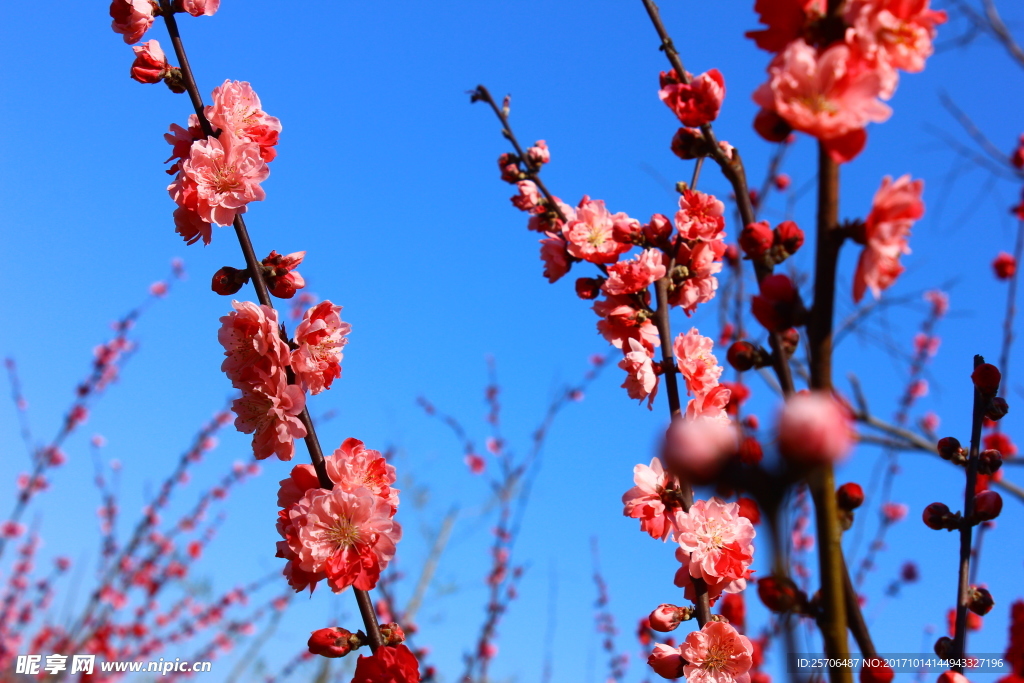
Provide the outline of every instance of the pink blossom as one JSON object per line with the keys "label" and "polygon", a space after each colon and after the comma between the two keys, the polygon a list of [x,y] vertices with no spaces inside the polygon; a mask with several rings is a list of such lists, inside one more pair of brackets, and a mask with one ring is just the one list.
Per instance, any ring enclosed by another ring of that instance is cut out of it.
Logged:
{"label": "pink blossom", "polygon": [[685,126],[698,127],[707,124],[716,119],[725,96],[724,78],[716,68],[692,78],[689,84],[682,83],[674,69],[661,75],[661,88],[658,96],[677,116]]}
{"label": "pink blossom", "polygon": [[473,474],[480,474],[485,470],[486,462],[482,457],[473,453],[465,455],[464,461]]}
{"label": "pink blossom", "polygon": [[25,532],[25,525],[9,520],[0,525],[0,537],[7,539],[15,538],[21,535]]}
{"label": "pink blossom", "polygon": [[644,289],[657,280],[665,276],[666,272],[666,260],[663,252],[656,249],[647,249],[632,259],[620,261],[608,267],[608,278],[603,286],[605,293],[611,295],[620,295],[633,293]]}
{"label": "pink blossom", "polygon": [[788,399],[781,413],[778,424],[778,441],[780,450],[784,456],[807,465],[834,463],[845,457],[852,444],[852,429],[847,411],[832,397],[826,393],[815,392],[797,394]]}
{"label": "pink blossom", "polygon": [[112,28],[115,33],[122,34],[126,43],[130,45],[139,41],[152,24],[154,20],[154,3],[149,0],[113,0],[109,12],[112,19]]}
{"label": "pink blossom", "polygon": [[636,309],[634,297],[624,296],[610,296],[605,299],[596,301],[593,307],[594,312],[602,318],[597,324],[597,328],[601,335],[616,348],[625,349],[628,339],[635,339],[652,348],[660,345],[660,337],[656,327],[649,317],[647,311]]}
{"label": "pink blossom", "polygon": [[756,533],[750,521],[741,515],[739,505],[735,503],[726,503],[717,498],[713,498],[709,501],[696,500],[688,512],[676,511],[675,522],[678,532],[675,538],[683,551],[690,554],[689,572],[691,576],[715,583],[725,580],[732,581],[746,577],[753,551],[752,541]]}
{"label": "pink blossom", "polygon": [[704,420],[728,425],[730,418],[727,410],[732,392],[730,388],[722,383],[711,388],[705,393],[698,393],[688,402],[686,410],[686,418],[692,420],[699,417]]}
{"label": "pink blossom", "polygon": [[298,386],[286,384],[283,373],[275,383],[268,383],[258,388],[244,389],[241,397],[233,401],[232,409],[236,414],[235,426],[240,432],[253,434],[252,445],[256,459],[264,459],[272,455],[286,461],[291,459],[294,453],[294,439],[303,438],[307,435],[306,428],[297,417],[305,407],[305,396]]}
{"label": "pink blossom", "polygon": [[[563,229],[563,235],[569,241],[568,250],[574,257],[594,263],[614,263],[620,254],[630,249],[632,245],[614,240],[613,228],[616,218],[609,213],[602,200],[591,200],[585,195],[576,209],[574,218],[567,223]],[[625,213],[615,215],[625,217]]]}
{"label": "pink blossom", "polygon": [[514,206],[522,211],[533,213],[538,213],[544,210],[540,203],[542,198],[538,186],[531,180],[523,180],[516,183],[519,194],[511,198],[511,201]]}
{"label": "pink blossom", "polygon": [[291,365],[299,383],[314,395],[330,388],[333,381],[341,375],[342,350],[348,342],[346,335],[351,331],[351,326],[339,318],[342,307],[332,304],[328,299],[307,310],[295,331],[294,342],[298,347],[291,352]]}
{"label": "pink blossom", "polygon": [[539,140],[531,147],[526,150],[526,156],[534,166],[539,166],[550,162],[550,152],[546,143],[544,140]]}
{"label": "pink blossom", "polygon": [[718,384],[723,368],[718,364],[715,356],[711,353],[714,343],[712,339],[702,336],[696,328],[691,328],[689,332],[685,334],[680,333],[674,341],[673,348],[678,368],[685,382],[688,394],[705,394],[712,388]]}
{"label": "pink blossom", "polygon": [[750,679],[749,671],[753,663],[753,646],[749,638],[738,633],[732,625],[721,622],[709,622],[699,631],[691,632],[680,648],[681,656],[687,661],[683,671],[688,683],[749,683]]}
{"label": "pink blossom", "polygon": [[883,93],[883,82],[878,72],[859,62],[846,45],[835,44],[820,54],[803,40],[799,39],[789,44],[785,51],[778,55],[769,67],[769,80],[754,93],[754,101],[765,109],[776,112],[793,128],[809,134],[827,143],[838,145],[845,153],[839,161],[847,161],[857,154],[863,145],[863,139],[850,140],[849,136],[863,137],[863,128],[870,122],[884,122],[892,111],[877,98]]}
{"label": "pink blossom", "polygon": [[898,260],[900,255],[910,253],[907,241],[912,224],[924,215],[924,205],[920,198],[923,191],[923,180],[911,181],[908,174],[894,181],[887,175],[875,195],[871,211],[865,221],[864,234],[865,249],[861,253],[854,278],[853,294],[855,302],[859,302],[869,287],[876,298],[880,296],[881,290],[888,288],[904,270]]}
{"label": "pink blossom", "polygon": [[303,262],[306,251],[295,252],[285,255],[278,254],[276,250],[272,250],[269,255],[262,260],[264,278],[270,292],[275,297],[287,299],[292,298],[297,290],[305,287],[305,280],[296,269]]}
{"label": "pink blossom", "polygon": [[314,468],[309,464],[301,464],[293,467],[289,477],[280,481],[277,502],[278,506],[285,509],[289,508],[303,498],[306,492],[311,489],[319,488],[320,484]]}
{"label": "pink blossom", "polygon": [[135,54],[135,58],[130,71],[131,78],[141,83],[150,84],[156,83],[162,80],[169,67],[167,59],[157,40],[151,40],[141,45],[137,45],[132,48]]}
{"label": "pink blossom", "polygon": [[553,283],[570,271],[572,259],[567,250],[568,243],[562,237],[547,231],[545,239],[540,240],[541,248],[540,256],[544,264],[543,275],[548,279],[549,283]]}
{"label": "pink blossom", "polygon": [[693,190],[685,190],[678,201],[680,209],[675,215],[675,225],[681,236],[691,240],[701,239],[707,241],[724,239],[725,235],[722,231],[724,227],[724,204],[714,196]]}
{"label": "pink blossom", "polygon": [[884,519],[890,524],[900,521],[905,518],[908,513],[908,507],[906,504],[902,504],[889,502],[882,505],[881,511]]}
{"label": "pink blossom", "polygon": [[627,372],[627,377],[621,387],[626,388],[630,398],[642,400],[648,399],[648,408],[652,409],[653,401],[657,393],[658,383],[658,378],[654,370],[650,355],[646,347],[635,339],[631,338],[628,340],[631,350],[625,354],[625,358],[617,365]]}
{"label": "pink blossom", "polygon": [[203,15],[211,16],[219,9],[220,0],[180,0],[181,7],[186,12],[195,17]]}
{"label": "pink blossom", "polygon": [[379,451],[365,448],[363,442],[354,438],[349,438],[324,461],[328,475],[335,484],[348,491],[364,488],[386,501],[396,510],[399,503],[399,490],[393,487],[397,479],[395,467],[389,464]]}
{"label": "pink blossom", "polygon": [[678,487],[678,483],[664,470],[661,460],[655,456],[649,466],[641,464],[634,465],[633,476],[635,486],[623,494],[624,516],[640,520],[641,530],[649,534],[652,538],[664,540],[674,532],[673,519],[671,510],[673,498],[666,492],[671,488]]}
{"label": "pink blossom", "polygon": [[726,248],[724,241],[716,240],[711,242],[699,241],[692,245],[681,244],[676,255],[676,264],[686,266],[689,276],[669,293],[669,301],[671,305],[682,307],[686,315],[691,315],[699,304],[712,300],[718,288],[718,280],[714,275],[721,271],[723,267],[721,260]]}
{"label": "pink blossom", "polygon": [[[276,157],[276,147],[282,127],[278,118],[267,115],[261,108],[261,101],[248,82],[226,80],[222,85],[215,88],[212,94],[214,105],[206,107],[205,114],[212,124],[239,140],[255,143],[259,146],[259,155],[263,161],[269,163]],[[198,5],[205,5],[208,10],[211,5],[216,12],[219,0],[190,0]]]}
{"label": "pink blossom", "polygon": [[388,502],[362,487],[348,492],[341,486],[329,491],[319,489],[310,491],[288,513],[297,534],[290,543],[297,559],[299,569],[310,574],[324,572],[333,592],[340,592],[350,585],[365,591],[375,587],[380,573],[394,556],[396,543],[401,539],[401,527],[392,520],[393,510]]}
{"label": "pink blossom", "polygon": [[266,383],[273,386],[277,377],[284,375],[284,369],[289,363],[288,347],[280,336],[277,310],[250,302],[232,301],[232,305],[235,310],[220,319],[221,327],[218,333],[218,340],[225,350],[225,358],[221,367],[236,388],[242,389]]}
{"label": "pink blossom", "polygon": [[[261,156],[259,145],[233,138],[230,134],[218,138],[210,138],[193,143],[189,158],[181,163],[182,176],[196,185],[195,211],[203,221],[220,225],[230,225],[238,214],[245,213],[248,202],[264,200],[265,193],[259,184],[269,176],[269,170]],[[172,198],[182,206],[187,206],[183,182],[175,182],[168,188]]]}
{"label": "pink blossom", "polygon": [[936,27],[947,20],[946,12],[929,9],[929,0],[855,0],[847,4],[844,13],[844,19],[853,29],[850,36],[870,61],[879,63],[880,68],[899,69],[910,72],[921,72],[924,68],[925,61],[932,53]]}

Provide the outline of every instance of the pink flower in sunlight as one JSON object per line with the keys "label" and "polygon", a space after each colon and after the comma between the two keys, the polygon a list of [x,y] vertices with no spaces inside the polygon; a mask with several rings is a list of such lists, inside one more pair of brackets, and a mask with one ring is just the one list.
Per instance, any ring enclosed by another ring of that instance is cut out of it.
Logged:
{"label": "pink flower in sunlight", "polygon": [[395,511],[399,503],[399,490],[393,487],[396,481],[396,469],[388,463],[379,451],[365,448],[363,442],[354,438],[348,438],[324,461],[328,475],[337,485],[348,491],[353,491],[359,488],[365,488],[389,503]]}
{"label": "pink flower in sunlight", "polygon": [[319,488],[320,484],[312,464],[301,464],[293,467],[289,477],[279,482],[277,505],[282,508],[289,508],[303,498],[306,492],[311,489]]}
{"label": "pink flower in sunlight", "polygon": [[301,570],[310,574],[324,572],[333,592],[340,592],[350,586],[370,591],[376,584],[380,573],[395,555],[395,544],[401,539],[401,527],[392,520],[393,510],[389,503],[364,487],[346,492],[343,487],[337,487],[330,491],[319,489],[310,491],[287,513],[296,530],[293,548]]}
{"label": "pink flower in sunlight", "polygon": [[900,255],[910,253],[907,241],[913,223],[924,215],[924,205],[921,199],[923,189],[923,180],[911,181],[910,175],[904,175],[894,182],[890,176],[886,176],[874,198],[872,208],[864,224],[864,249],[861,254],[854,277],[853,294],[855,302],[859,302],[868,288],[877,300],[882,290],[888,288],[904,270],[898,259]]}
{"label": "pink flower in sunlight", "polygon": [[135,54],[135,60],[132,65],[130,71],[131,78],[141,83],[150,84],[160,82],[163,78],[169,67],[167,59],[157,40],[151,40],[141,45],[137,45],[132,48]]}
{"label": "pink flower in sunlight", "polygon": [[879,68],[899,69],[909,72],[919,72],[924,69],[925,61],[932,53],[936,27],[947,20],[946,12],[929,9],[929,0],[854,0],[846,5],[843,18],[853,29],[850,36],[868,60],[879,64]]}
{"label": "pink flower in sunlight", "polygon": [[311,394],[316,395],[329,388],[335,379],[341,376],[342,350],[348,342],[347,336],[352,326],[340,319],[341,308],[326,299],[307,310],[295,331],[294,342],[298,347],[291,352],[290,361],[298,383],[307,389]]}
{"label": "pink flower in sunlight", "polygon": [[697,393],[694,398],[689,401],[686,410],[686,419],[693,420],[699,417],[704,421],[727,425],[730,421],[727,409],[733,391],[725,385],[720,384],[711,388],[705,393]]}
{"label": "pink flower in sunlight", "polygon": [[702,126],[716,119],[725,96],[724,78],[717,69],[712,69],[695,77],[691,77],[690,84],[682,83],[674,69],[660,75],[661,86],[659,97],[676,115],[685,126],[694,127]]}
{"label": "pink flower in sunlight", "polygon": [[778,445],[783,456],[807,465],[834,463],[845,457],[852,445],[853,432],[848,413],[832,396],[824,393],[798,393],[787,400],[782,410],[778,423]]}
{"label": "pink flower in sunlight", "polygon": [[122,34],[126,43],[130,45],[139,41],[152,24],[154,20],[154,4],[149,0],[113,0],[110,6],[109,12],[112,19],[112,28],[117,34]]}
{"label": "pink flower in sunlight", "polygon": [[[228,133],[232,137],[242,141],[256,143],[259,147],[259,155],[263,161],[269,163],[276,157],[276,147],[282,127],[278,118],[267,115],[261,108],[260,100],[248,82],[226,80],[223,84],[214,89],[212,96],[214,105],[206,107],[205,113],[212,125]],[[214,12],[220,0],[192,0],[198,5],[213,6]]]}
{"label": "pink flower in sunlight", "polygon": [[863,128],[870,122],[883,122],[889,118],[891,110],[877,98],[883,93],[883,83],[877,71],[858,61],[845,44],[835,44],[820,54],[803,40],[798,38],[773,60],[769,68],[769,80],[754,92],[754,101],[767,110],[775,112],[793,128],[806,133],[832,146],[833,156],[837,161],[849,161],[862,149],[865,140]]}
{"label": "pink flower in sunlight", "polygon": [[749,671],[753,663],[753,646],[749,638],[738,633],[732,625],[721,622],[709,622],[699,631],[689,633],[680,648],[681,655],[687,662],[684,668],[684,675],[689,683],[749,683],[750,679]]}
{"label": "pink flower in sunlight", "polygon": [[635,298],[627,296],[609,296],[605,299],[594,302],[593,311],[602,318],[597,324],[597,329],[604,338],[615,347],[621,349],[628,348],[627,339],[634,339],[651,348],[660,346],[660,337],[656,327],[646,312],[635,308]]}
{"label": "pink flower in sunlight", "polygon": [[657,280],[665,276],[666,272],[666,262],[664,252],[654,249],[647,249],[630,260],[620,261],[608,267],[608,278],[602,287],[605,293],[611,295],[620,295],[633,293],[644,289]]}
{"label": "pink flower in sunlight", "polygon": [[682,307],[686,315],[691,315],[699,304],[712,300],[718,288],[718,279],[713,276],[723,269],[722,259],[726,246],[723,240],[710,241],[697,241],[694,245],[681,244],[676,255],[676,265],[685,265],[690,275],[669,294],[669,304]]}
{"label": "pink flower in sunlight", "polygon": [[180,0],[182,8],[184,11],[195,17],[204,15],[211,16],[219,9],[220,0]]}
{"label": "pink flower in sunlight", "polygon": [[630,398],[642,400],[648,399],[648,408],[652,409],[653,401],[657,393],[658,385],[658,378],[654,370],[650,355],[646,347],[635,339],[631,338],[628,340],[631,350],[625,354],[625,358],[617,365],[627,372],[627,377],[621,387],[626,388]]}
{"label": "pink flower in sunlight", "polygon": [[548,232],[545,239],[540,240],[541,248],[540,256],[544,264],[543,275],[547,278],[549,283],[553,283],[570,271],[572,259],[567,250],[568,243],[558,235]]}
{"label": "pink flower in sunlight", "polygon": [[691,328],[686,334],[680,333],[672,344],[678,368],[685,382],[688,394],[705,394],[718,384],[723,368],[718,364],[715,356],[711,353],[714,343],[712,339],[702,336],[696,328]]}
{"label": "pink flower in sunlight", "polygon": [[[269,169],[260,155],[260,146],[254,143],[242,141],[230,135],[222,135],[221,138],[210,138],[193,143],[189,157],[181,162],[182,175],[195,184],[196,196],[196,212],[202,220],[220,225],[230,225],[238,214],[245,213],[248,202],[264,200],[266,194],[259,184],[269,176]],[[168,187],[173,199],[183,207],[184,189],[180,188],[181,183],[177,182]]]}
{"label": "pink flower in sunlight", "polygon": [[716,497],[708,501],[696,500],[687,513],[680,510],[675,511],[676,539],[684,553],[690,553],[689,571],[691,576],[715,583],[746,578],[753,551],[752,541],[756,533],[750,521],[741,515],[739,505],[735,503],[726,503]]}
{"label": "pink flower in sunlight", "polygon": [[617,217],[626,218],[625,214],[610,215],[602,200],[591,200],[585,195],[577,207],[574,218],[567,223],[563,229],[563,235],[568,241],[568,251],[574,257],[594,263],[613,263],[618,260],[618,255],[631,249],[631,244],[615,241],[613,228]]}
{"label": "pink flower in sunlight", "polygon": [[675,224],[680,236],[692,240],[701,239],[707,241],[724,239],[724,204],[714,196],[697,191],[685,190],[679,200],[679,210],[675,215]]}
{"label": "pink flower in sunlight", "polygon": [[273,387],[276,377],[284,375],[284,369],[289,363],[288,345],[280,338],[277,310],[251,302],[231,301],[234,311],[220,319],[221,327],[218,333],[218,340],[225,350],[225,358],[221,367],[236,388],[243,389],[265,383]]}
{"label": "pink flower in sunlight", "polygon": [[678,505],[673,496],[665,492],[672,488],[678,489],[678,484],[673,477],[664,471],[661,460],[655,456],[649,465],[638,464],[634,466],[633,477],[635,486],[622,495],[625,516],[640,520],[640,528],[653,538],[664,540],[674,532],[672,509]]}
{"label": "pink flower in sunlight", "polygon": [[308,431],[297,417],[305,407],[305,396],[298,386],[286,384],[283,373],[278,375],[277,382],[272,382],[259,388],[244,389],[241,397],[233,401],[232,409],[236,414],[235,426],[240,432],[253,434],[252,445],[256,459],[264,459],[275,454],[280,460],[290,460],[294,453],[294,439],[305,437]]}

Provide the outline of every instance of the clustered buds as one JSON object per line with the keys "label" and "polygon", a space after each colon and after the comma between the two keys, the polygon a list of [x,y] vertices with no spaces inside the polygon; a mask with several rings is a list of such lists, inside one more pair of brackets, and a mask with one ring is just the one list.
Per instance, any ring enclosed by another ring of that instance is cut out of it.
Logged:
{"label": "clustered buds", "polygon": [[[284,299],[292,298],[298,289],[305,287],[304,278],[294,269],[303,262],[305,251],[282,255],[272,250],[269,255],[262,260],[262,276],[272,296]],[[211,289],[219,295],[230,295],[239,291],[249,280],[251,276],[248,269],[240,269],[224,266],[214,274]]]}
{"label": "clustered buds", "polygon": [[740,234],[739,241],[741,247],[748,258],[755,261],[760,261],[770,265],[777,265],[797,252],[804,242],[804,234],[794,221],[783,221],[773,231],[767,221],[761,221],[747,225]]}

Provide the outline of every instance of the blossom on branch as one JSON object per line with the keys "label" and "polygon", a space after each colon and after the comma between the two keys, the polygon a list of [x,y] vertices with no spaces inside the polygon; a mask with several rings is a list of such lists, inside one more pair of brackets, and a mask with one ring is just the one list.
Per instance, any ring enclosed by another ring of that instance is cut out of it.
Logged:
{"label": "blossom on branch", "polygon": [[[256,143],[259,147],[259,155],[267,164],[276,157],[276,147],[282,127],[278,118],[270,116],[261,109],[261,101],[248,82],[226,80],[223,84],[214,89],[212,96],[214,105],[205,107],[205,114],[213,126],[242,141]],[[207,5],[218,4],[220,0],[210,0]],[[201,0],[192,0],[198,4],[202,4]]]}
{"label": "blossom on branch", "polygon": [[135,54],[135,58],[130,71],[131,78],[141,83],[152,84],[160,82],[170,67],[163,51],[157,40],[151,40],[141,45],[137,45],[132,48]]}
{"label": "blossom on branch", "polygon": [[109,12],[112,19],[112,28],[117,34],[122,34],[125,42],[130,45],[139,41],[152,24],[155,17],[154,7],[155,3],[150,0],[113,0],[110,6]]}
{"label": "blossom on branch", "polygon": [[864,224],[863,242],[866,248],[861,252],[854,278],[853,289],[854,302],[859,302],[867,289],[871,290],[876,299],[880,297],[881,291],[891,286],[904,269],[899,260],[900,255],[910,253],[908,242],[911,226],[924,215],[924,205],[921,199],[923,191],[923,180],[911,181],[909,174],[894,181],[886,175],[874,198],[872,208]]}
{"label": "blossom on branch", "polygon": [[342,350],[348,342],[347,336],[351,329],[350,324],[342,321],[340,315],[341,307],[326,300],[307,310],[295,331],[294,340],[297,348],[291,352],[291,365],[298,382],[314,395],[330,388],[333,381],[341,375]]}
{"label": "blossom on branch", "polygon": [[674,69],[660,74],[661,89],[659,91],[659,97],[676,115],[686,127],[699,127],[705,125],[716,119],[725,96],[724,78],[717,69],[712,69],[695,77],[691,77],[689,84],[683,83]]}

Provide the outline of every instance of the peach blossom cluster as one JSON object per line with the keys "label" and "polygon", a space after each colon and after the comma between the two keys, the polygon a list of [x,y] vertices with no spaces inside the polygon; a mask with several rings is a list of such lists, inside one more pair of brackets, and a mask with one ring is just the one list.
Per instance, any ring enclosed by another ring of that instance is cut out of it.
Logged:
{"label": "peach blossom cluster", "polygon": [[174,214],[175,230],[191,245],[201,238],[206,245],[212,240],[212,225],[231,225],[237,215],[245,213],[250,202],[264,200],[265,193],[260,184],[269,176],[268,162],[274,159],[281,126],[277,118],[267,115],[261,108],[260,100],[248,83],[228,80],[213,91],[213,106],[206,107],[204,114],[218,133],[216,137],[204,138],[197,120],[192,117],[188,131],[172,123],[170,134],[164,136],[174,149],[168,161],[175,160],[169,172],[178,174],[167,190],[178,206]]}
{"label": "peach blossom cluster", "polygon": [[655,672],[664,678],[672,679],[684,677],[691,683],[749,683],[751,679],[750,671],[754,663],[754,646],[750,639],[740,633],[729,623],[714,621],[706,624],[698,631],[690,632],[679,648],[666,644],[657,644],[647,662]]}
{"label": "peach blossom cluster", "polygon": [[[282,337],[276,309],[249,302],[232,301],[233,311],[222,318],[218,339],[226,351],[222,369],[242,395],[233,402],[232,408],[236,415],[235,425],[241,432],[253,434],[253,449],[256,458],[263,459],[275,455],[282,460],[290,460],[294,453],[294,440],[307,436],[307,429],[299,418],[305,407],[305,389],[315,394],[327,389],[341,373],[340,363],[350,326],[340,320],[340,307],[326,300],[308,310],[296,331],[293,351]],[[288,383],[288,366],[294,373],[295,383]]]}
{"label": "peach blossom cluster", "polygon": [[402,533],[400,525],[393,519],[399,503],[395,470],[378,451],[365,448],[362,441],[350,437],[325,460],[325,468],[334,488],[322,488],[312,465],[295,466],[289,477],[281,481],[278,494],[279,511],[277,529],[283,540],[277,543],[277,556],[287,561],[283,572],[292,588],[298,592],[307,588],[312,592],[318,582],[324,579],[336,594],[349,586],[368,591],[376,585],[381,572],[393,557]]}
{"label": "peach blossom cluster", "polygon": [[691,328],[689,332],[679,334],[674,341],[673,349],[678,369],[684,379],[688,393],[695,396],[689,401],[686,411],[687,418],[692,419],[700,418],[728,424],[729,418],[725,409],[730,400],[731,390],[718,382],[723,370],[712,353],[714,343],[710,338],[702,336],[696,328]]}
{"label": "peach blossom cluster", "polygon": [[947,19],[945,12],[929,9],[929,0],[852,0],[844,4],[838,17],[832,22],[822,22],[826,9],[823,0],[787,0],[783,2],[757,1],[755,8],[767,29],[747,33],[760,47],[777,54],[768,67],[769,80],[754,93],[754,101],[763,108],[754,125],[769,140],[782,141],[791,129],[804,132],[820,140],[834,160],[842,163],[856,157],[866,144],[866,124],[885,122],[892,112],[882,101],[892,98],[898,82],[897,70],[919,72],[932,52],[936,27]]}

